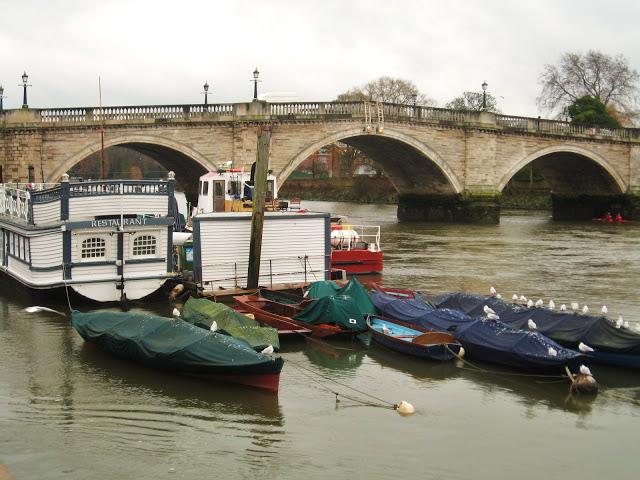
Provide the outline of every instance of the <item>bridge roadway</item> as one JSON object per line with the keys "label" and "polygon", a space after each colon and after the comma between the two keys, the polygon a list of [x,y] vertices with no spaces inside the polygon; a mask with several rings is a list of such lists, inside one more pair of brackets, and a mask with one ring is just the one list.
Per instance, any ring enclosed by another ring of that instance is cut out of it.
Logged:
{"label": "bridge roadway", "polygon": [[625,217],[640,216],[640,130],[588,128],[561,121],[406,105],[357,102],[319,102],[273,103],[255,101],[250,103],[199,105],[97,107],[6,110],[0,114],[0,164],[4,181],[28,181],[30,173],[35,181],[57,182],[64,172],[101,149],[100,130],[104,128],[104,147],[121,146],[149,155],[165,167],[176,172],[177,180],[189,195],[195,195],[198,176],[231,160],[233,167],[248,169],[256,157],[256,133],[259,126],[270,124],[273,131],[270,156],[270,168],[282,184],[304,159],[321,148],[338,141],[358,148],[380,165],[399,193],[398,218],[406,220],[481,222],[499,222],[501,192],[515,173],[532,162],[551,185],[554,219],[587,219],[608,209],[622,212]]}

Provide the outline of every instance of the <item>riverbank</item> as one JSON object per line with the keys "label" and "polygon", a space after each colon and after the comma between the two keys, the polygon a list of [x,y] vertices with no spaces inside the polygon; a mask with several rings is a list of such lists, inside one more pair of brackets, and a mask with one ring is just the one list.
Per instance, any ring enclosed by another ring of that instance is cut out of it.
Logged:
{"label": "riverbank", "polygon": [[[290,179],[279,189],[279,196],[283,198],[299,198],[303,200],[320,201],[329,201],[350,202],[368,204],[397,204],[398,196],[395,187],[384,177],[356,177],[352,178],[300,179]],[[538,211],[551,209],[551,199],[549,194],[543,191],[530,190],[525,187],[520,189],[514,188],[506,189],[501,198],[501,208],[512,210],[533,210]]]}

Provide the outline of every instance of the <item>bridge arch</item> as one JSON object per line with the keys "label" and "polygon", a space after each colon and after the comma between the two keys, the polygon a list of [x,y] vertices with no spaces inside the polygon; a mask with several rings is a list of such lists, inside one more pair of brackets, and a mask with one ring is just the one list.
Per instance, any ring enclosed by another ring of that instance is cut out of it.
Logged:
{"label": "bridge arch", "polygon": [[[552,159],[554,155],[571,155],[575,157],[582,157],[582,163],[586,159],[594,163],[594,168],[591,169],[591,173],[605,178],[605,189],[608,189],[608,194],[617,194],[626,192],[628,187],[621,175],[616,171],[606,159],[599,154],[591,150],[576,145],[566,144],[559,144],[534,151],[521,160],[511,163],[509,168],[506,173],[502,176],[497,187],[498,191],[502,191],[517,172],[529,164],[537,160],[545,158]],[[551,182],[555,192],[563,190]],[[565,162],[561,168],[572,167]],[[577,174],[574,170],[573,175]]]}
{"label": "bridge arch", "polygon": [[[414,138],[399,131],[385,128],[384,133],[364,133],[362,127],[356,127],[328,135],[305,147],[286,162],[285,166],[278,175],[279,184],[282,185],[295,169],[307,158],[325,146],[340,142],[350,145],[362,151],[370,158],[380,165],[394,186],[400,193],[415,192],[422,192],[429,186],[436,189],[430,193],[460,193],[464,190],[461,182],[439,153]],[[411,158],[412,162],[397,162],[392,158],[384,158],[391,149],[398,155],[404,156],[406,161]],[[417,163],[421,163],[420,168],[421,175],[416,175],[416,170],[411,169]],[[422,180],[428,181],[428,185],[423,184]]]}
{"label": "bridge arch", "polygon": [[[199,176],[208,171],[218,169],[216,165],[199,152],[188,146],[177,141],[154,135],[147,135],[131,134],[105,139],[104,145],[105,149],[116,146],[126,147],[147,155],[169,170],[175,171],[177,182],[182,185],[185,191],[196,190]],[[102,147],[100,142],[95,142],[85,147],[58,165],[46,178],[46,182],[57,182],[64,173],[93,154],[100,151]]]}

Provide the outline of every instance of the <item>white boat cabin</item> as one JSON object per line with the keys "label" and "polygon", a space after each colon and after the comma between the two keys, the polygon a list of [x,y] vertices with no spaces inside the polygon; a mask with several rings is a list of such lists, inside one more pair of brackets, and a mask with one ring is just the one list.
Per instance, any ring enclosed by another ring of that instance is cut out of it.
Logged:
{"label": "white boat cabin", "polygon": [[[244,172],[239,169],[232,169],[227,171],[210,172],[200,177],[199,182],[199,193],[196,214],[216,212],[235,212],[248,211],[252,210],[253,187],[250,183],[250,172]],[[267,178],[267,191],[265,199],[268,207],[276,206],[277,196],[276,176],[269,174]]]}
{"label": "white boat cabin", "polygon": [[68,175],[64,175],[61,183],[41,190],[0,183],[0,250],[1,270],[26,286],[38,289],[47,289],[68,286],[87,298],[101,302],[139,299],[157,290],[173,272],[172,238],[175,212],[173,171],[167,180],[107,180],[80,182],[70,182]]}

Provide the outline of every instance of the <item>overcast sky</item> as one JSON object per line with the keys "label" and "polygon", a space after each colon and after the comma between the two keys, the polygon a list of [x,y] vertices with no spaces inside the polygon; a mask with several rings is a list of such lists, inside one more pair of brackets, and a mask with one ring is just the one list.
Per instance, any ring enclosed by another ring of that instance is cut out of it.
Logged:
{"label": "overcast sky", "polygon": [[248,101],[252,98],[251,72],[257,67],[260,72],[259,92],[293,92],[300,101],[329,101],[345,90],[384,75],[410,80],[441,106],[464,91],[478,90],[485,79],[504,114],[537,116],[538,78],[545,63],[556,63],[562,52],[596,49],[612,55],[624,54],[635,69],[640,68],[640,3],[630,1],[518,1],[496,0],[454,1],[343,0],[183,1],[145,0],[0,0],[0,82],[5,88],[5,108],[16,108],[22,104],[22,89],[18,86],[23,70],[29,74],[29,105],[34,108],[98,105],[98,76],[102,79],[103,104],[112,105],[202,103],[202,85],[207,80],[211,86],[209,103]]}

